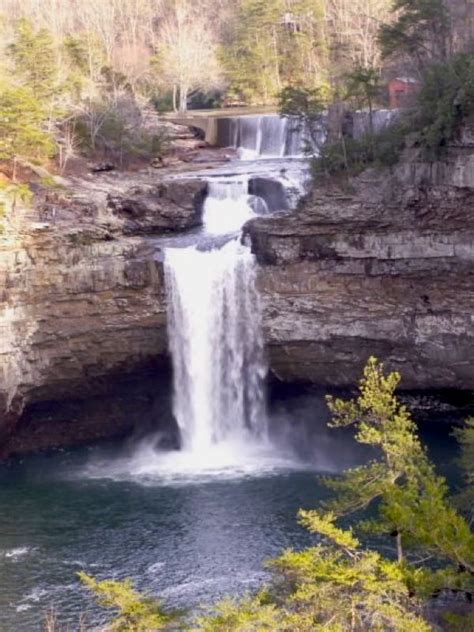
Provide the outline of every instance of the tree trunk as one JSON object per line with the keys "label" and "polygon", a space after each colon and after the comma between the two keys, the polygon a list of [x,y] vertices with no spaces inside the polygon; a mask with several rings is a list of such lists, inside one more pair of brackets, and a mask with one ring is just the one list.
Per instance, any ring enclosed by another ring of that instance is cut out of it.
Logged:
{"label": "tree trunk", "polygon": [[400,531],[398,531],[397,534],[396,538],[397,550],[397,555],[398,563],[402,563],[403,559],[402,537],[402,535]]}
{"label": "tree trunk", "polygon": [[179,112],[182,113],[186,113],[187,111],[188,92],[188,88],[182,86],[180,87]]}
{"label": "tree trunk", "polygon": [[174,112],[178,112],[177,95],[177,87],[175,83],[173,86],[173,108]]}
{"label": "tree trunk", "polygon": [[375,157],[375,142],[374,133],[373,110],[373,105],[372,100],[369,96],[368,100],[369,112],[369,123],[370,145],[370,150],[371,155],[370,157],[373,161]]}
{"label": "tree trunk", "polygon": [[372,100],[369,96],[368,100],[369,114],[369,128],[370,134],[373,138],[374,133],[373,114],[373,105]]}

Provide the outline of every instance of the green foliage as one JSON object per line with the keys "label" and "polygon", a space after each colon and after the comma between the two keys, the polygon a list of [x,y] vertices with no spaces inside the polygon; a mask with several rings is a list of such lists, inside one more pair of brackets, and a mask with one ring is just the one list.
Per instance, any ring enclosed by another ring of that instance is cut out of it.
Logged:
{"label": "green foliage", "polygon": [[396,123],[375,134],[373,128],[373,105],[381,90],[379,72],[375,68],[358,66],[346,77],[346,100],[355,100],[359,107],[368,106],[369,112],[369,132],[357,139],[342,135],[336,142],[327,142],[323,129],[323,115],[329,99],[327,90],[320,88],[309,89],[303,86],[287,86],[279,94],[279,115],[294,118],[302,129],[309,133],[310,142],[306,152],[312,159],[312,170],[314,176],[356,175],[371,166],[381,167],[396,164],[405,145],[406,121],[401,119]]}
{"label": "green foliage", "polygon": [[444,618],[445,623],[449,627],[445,628],[451,632],[474,632],[474,614],[470,613],[463,615],[448,613]]}
{"label": "green foliage", "polygon": [[460,493],[456,499],[458,505],[467,515],[472,525],[474,521],[474,418],[471,418],[466,421],[465,427],[456,430],[454,434],[459,442],[461,449],[461,455],[459,459],[459,465],[462,471],[465,485],[465,489]]}
{"label": "green foliage", "polygon": [[294,624],[286,629],[309,630],[321,630],[325,629],[362,631],[367,630],[383,630],[428,632],[431,628],[421,615],[421,603],[410,596],[403,572],[397,563],[383,558],[379,553],[361,549],[351,532],[345,532],[335,527],[332,516],[323,516],[312,510],[305,515],[304,524],[311,524],[311,529],[322,536],[323,540],[319,545],[299,552],[288,551],[273,563],[274,568],[285,578],[290,590],[288,597],[289,620]]}
{"label": "green foliage", "polygon": [[272,562],[271,566],[276,576],[275,584],[269,591],[260,593],[257,597],[239,602],[228,600],[219,605],[214,613],[199,620],[197,629],[206,632],[245,632],[269,630],[278,630],[282,632],[316,632],[324,630],[362,632],[366,630],[429,632],[430,627],[419,614],[421,604],[412,598],[406,585],[402,569],[394,562],[384,559],[379,553],[361,550],[360,545],[351,532],[342,530],[335,525],[333,515],[324,515],[313,511],[300,513],[302,523],[321,538],[321,542],[316,546],[296,552],[290,550]]}
{"label": "green foliage", "polygon": [[369,139],[372,140],[374,135],[373,122],[373,111],[374,103],[381,91],[380,78],[380,72],[375,68],[358,65],[349,75],[347,79],[347,95],[349,99],[355,99],[360,108],[367,106],[369,111],[369,130],[370,134]]}
{"label": "green foliage", "polygon": [[93,101],[106,102],[111,100],[121,91],[131,93],[131,88],[127,77],[121,72],[117,71],[108,64],[103,46],[95,34],[87,32],[81,37],[69,35],[63,40],[62,49],[67,65],[67,77],[66,86],[74,100],[79,104],[83,101]]}
{"label": "green foliage", "polygon": [[[474,59],[472,55],[458,54],[448,62],[431,64],[425,72],[421,90],[415,108],[378,133],[369,133],[358,139],[343,137],[337,141],[323,145],[320,149],[319,156],[313,160],[313,171],[316,177],[322,174],[333,176],[340,174],[357,175],[370,166],[380,167],[391,166],[397,163],[406,145],[406,139],[409,135],[413,142],[423,149],[428,160],[438,159],[449,144],[457,140],[464,123],[474,117]],[[358,95],[359,101],[369,105],[369,115],[377,90],[376,76],[369,72],[366,76],[356,71],[349,80],[347,96]]]}
{"label": "green foliage", "polygon": [[[403,560],[403,548],[408,547],[424,555],[430,554],[435,556],[439,564],[445,563],[445,576],[438,579],[445,580],[451,575],[457,575],[457,582],[472,588],[472,573],[474,569],[474,536],[465,520],[450,503],[445,479],[437,475],[418,437],[415,425],[408,410],[398,401],[395,392],[401,378],[396,372],[385,376],[382,366],[372,357],[365,370],[358,399],[348,401],[329,398],[328,403],[333,416],[332,425],[336,427],[355,426],[357,441],[374,447],[381,452],[381,459],[349,471],[340,479],[327,481],[328,485],[338,493],[337,499],[328,505],[338,516],[367,508],[377,501],[377,519],[360,524],[371,532],[396,535],[399,562]],[[468,571],[458,574],[458,568]]]}
{"label": "green foliage", "polygon": [[134,589],[133,584],[130,580],[120,581],[109,580],[99,581],[81,571],[79,575],[81,580],[97,597],[99,604],[115,612],[115,617],[107,629],[114,632],[150,632],[156,630],[167,630],[174,618],[170,615],[165,613],[159,601],[143,596]]}
{"label": "green foliage", "polygon": [[238,600],[234,599],[225,599],[210,610],[209,615],[199,617],[196,623],[192,628],[195,632],[260,632],[276,630],[287,631],[285,613],[272,602],[267,592],[263,591],[256,596]]}
{"label": "green foliage", "polygon": [[381,90],[380,77],[380,71],[372,67],[366,67],[358,65],[354,69],[347,77],[347,97],[356,99],[360,107],[367,105],[371,109],[375,100],[379,95]]}
{"label": "green foliage", "polygon": [[20,77],[22,84],[28,88],[37,100],[41,100],[44,106],[51,101],[58,91],[58,71],[55,51],[52,37],[46,29],[40,29],[36,31],[28,20],[24,18],[18,21],[15,31],[15,39],[8,49],[9,54],[13,60],[17,77]]}
{"label": "green foliage", "polygon": [[279,94],[279,111],[282,116],[294,116],[309,122],[320,121],[322,115],[327,104],[327,98],[325,98],[321,88],[317,88],[309,89],[302,86],[286,86]]}
{"label": "green foliage", "polygon": [[278,91],[278,75],[276,71],[278,64],[277,52],[272,44],[272,37],[278,21],[278,10],[279,0],[240,0],[238,7],[238,13],[235,36],[232,47],[222,51],[223,61],[231,82],[230,94],[249,103],[270,102]]}
{"label": "green foliage", "polygon": [[472,55],[464,54],[455,55],[449,62],[434,64],[426,71],[422,88],[418,101],[418,107],[415,114],[413,127],[419,130],[420,143],[427,149],[431,157],[438,157],[442,149],[450,142],[456,139],[458,135],[463,122],[474,116],[474,59]]}
{"label": "green foliage", "polygon": [[319,155],[312,160],[312,171],[316,178],[322,175],[328,176],[347,175],[356,175],[370,167],[382,168],[395,165],[399,160],[402,152],[405,147],[405,139],[407,131],[405,121],[401,120],[374,134],[366,134],[358,139],[344,137],[335,142],[324,144],[320,149]]}
{"label": "green foliage", "polygon": [[287,86],[278,94],[280,116],[295,119],[298,126],[302,128],[309,136],[310,142],[306,150],[307,155],[314,155],[314,153],[319,151],[324,139],[322,121],[322,117],[327,103],[327,99],[322,88],[316,88],[310,89],[300,86]]}
{"label": "green foliage", "polygon": [[52,136],[44,130],[47,115],[42,104],[30,89],[25,87],[12,87],[0,86],[0,160],[11,160],[20,155],[42,160],[54,154],[55,146]]}
{"label": "green foliage", "polygon": [[379,37],[383,52],[386,57],[407,54],[419,65],[423,66],[434,61],[446,60],[449,54],[450,26],[450,19],[445,0],[395,0],[392,10],[396,17],[393,23],[382,26]]}
{"label": "green foliage", "polygon": [[[231,99],[259,104],[274,102],[282,87],[289,84],[304,85],[310,89],[324,84],[326,77],[321,68],[321,56],[324,56],[324,35],[318,31],[324,17],[324,2],[312,0],[295,0],[291,5],[291,14],[289,14],[287,3],[282,0],[239,0],[235,19],[232,39],[229,46],[222,50],[222,59],[230,84],[229,95]],[[284,19],[285,15],[293,16],[294,22],[285,23]]]}
{"label": "green foliage", "polygon": [[132,97],[114,102],[90,101],[75,121],[75,130],[83,151],[97,153],[107,159],[117,161],[122,165],[130,158],[149,158],[160,155],[166,150],[169,142],[168,136],[165,131],[151,133],[142,126],[141,115]]}
{"label": "green foliage", "polygon": [[13,173],[15,177],[15,158],[21,156],[30,159],[41,161],[54,155],[56,146],[52,135],[47,131],[53,111],[53,106],[58,92],[57,65],[52,38],[45,29],[35,30],[29,20],[21,19],[16,24],[13,43],[7,49],[8,55],[13,64],[14,72],[13,77],[6,77],[0,84],[0,160],[13,161]]}
{"label": "green foliage", "polygon": [[12,183],[0,180],[0,235],[5,232],[5,222],[9,214],[13,212],[18,202],[28,205],[31,203],[33,196],[32,192],[28,185]]}

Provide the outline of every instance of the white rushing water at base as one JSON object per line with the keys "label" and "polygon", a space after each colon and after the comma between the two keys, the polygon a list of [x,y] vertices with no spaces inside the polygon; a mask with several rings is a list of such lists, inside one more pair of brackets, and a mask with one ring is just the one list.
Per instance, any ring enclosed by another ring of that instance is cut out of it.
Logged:
{"label": "white rushing water at base", "polygon": [[214,446],[226,441],[256,441],[266,436],[266,421],[263,386],[266,369],[264,359],[259,300],[255,285],[255,262],[250,250],[234,240],[219,250],[203,252],[195,248],[167,249],[165,257],[165,272],[168,297],[168,320],[170,347],[173,360],[174,378],[174,413],[181,432],[182,443],[185,450],[204,454]]}

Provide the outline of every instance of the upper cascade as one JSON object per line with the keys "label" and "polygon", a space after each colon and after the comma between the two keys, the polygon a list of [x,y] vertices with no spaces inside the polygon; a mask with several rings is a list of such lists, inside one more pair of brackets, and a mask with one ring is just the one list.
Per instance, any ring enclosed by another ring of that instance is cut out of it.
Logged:
{"label": "upper cascade", "polygon": [[262,158],[271,158],[300,157],[304,155],[305,135],[298,120],[273,114],[257,115],[251,115],[220,118],[217,123],[217,145],[237,148],[241,158],[247,159]]}
{"label": "upper cascade", "polygon": [[[296,117],[281,116],[277,114],[227,116],[217,119],[217,145],[221,147],[232,147],[237,149],[240,158],[247,160],[263,158],[269,159],[296,158],[304,158],[307,146],[311,144],[309,134],[305,132],[304,124]],[[399,110],[378,109],[373,111],[371,116],[368,110],[361,110],[351,113],[349,120],[345,124],[350,136],[357,139],[370,131],[371,123],[375,132],[380,132],[390,125],[399,116]],[[327,135],[327,114],[322,113],[315,150],[325,142]],[[369,122],[372,115],[372,123]]]}
{"label": "upper cascade", "polygon": [[204,224],[207,232],[216,235],[237,232],[250,219],[259,214],[264,214],[268,212],[267,204],[261,197],[249,194],[249,176],[238,176],[218,179],[209,180],[208,187],[208,194],[204,208]]}

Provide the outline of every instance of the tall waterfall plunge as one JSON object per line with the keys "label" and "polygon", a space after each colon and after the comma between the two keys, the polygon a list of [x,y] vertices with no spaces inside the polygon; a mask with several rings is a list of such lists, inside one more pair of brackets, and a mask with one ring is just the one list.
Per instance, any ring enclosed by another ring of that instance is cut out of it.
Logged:
{"label": "tall waterfall plunge", "polygon": [[266,434],[266,424],[263,382],[266,372],[264,359],[259,300],[255,285],[255,263],[249,249],[232,240],[219,250],[203,252],[193,248],[167,250],[165,264],[166,283],[168,294],[169,337],[174,369],[174,411],[181,433],[183,448],[204,453],[213,445],[229,439],[264,438]]}

